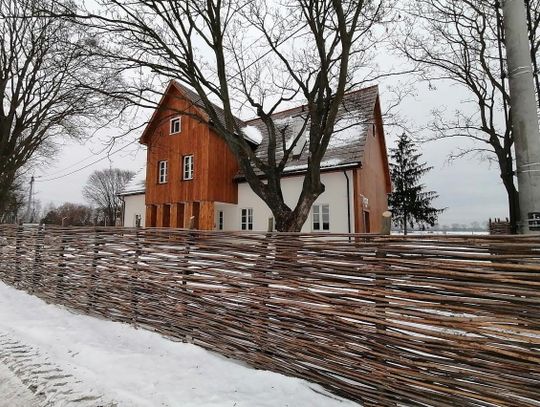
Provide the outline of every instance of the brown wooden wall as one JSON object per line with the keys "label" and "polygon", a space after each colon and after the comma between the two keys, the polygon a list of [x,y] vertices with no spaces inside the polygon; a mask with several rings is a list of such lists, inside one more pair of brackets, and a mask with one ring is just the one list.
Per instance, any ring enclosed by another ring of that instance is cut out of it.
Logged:
{"label": "brown wooden wall", "polygon": [[[371,125],[367,135],[364,150],[364,155],[361,167],[354,170],[354,191],[355,231],[358,233],[379,233],[382,225],[382,213],[388,209],[388,195],[391,191],[391,187],[388,172],[388,162],[381,112],[379,103],[377,101],[374,113],[374,123]],[[369,229],[364,224],[364,219],[361,194],[368,198],[369,202],[368,206],[365,210],[369,212]]]}
{"label": "brown wooden wall", "polygon": [[[178,89],[171,85],[168,93],[164,98],[161,104],[162,108],[158,110],[149,124],[143,142],[148,145],[146,188],[146,205],[158,205],[185,202],[217,201],[231,203],[237,203],[237,185],[233,179],[238,170],[236,159],[223,140],[216,135],[205,123],[200,122],[197,118],[184,114],[182,116],[181,133],[172,135],[169,134],[170,119],[177,115],[173,111],[186,111],[190,113],[197,113],[196,108],[192,107],[182,96]],[[183,160],[184,155],[194,155],[194,178],[190,180],[182,180]],[[162,160],[168,160],[168,182],[164,184],[158,184],[158,162]]]}

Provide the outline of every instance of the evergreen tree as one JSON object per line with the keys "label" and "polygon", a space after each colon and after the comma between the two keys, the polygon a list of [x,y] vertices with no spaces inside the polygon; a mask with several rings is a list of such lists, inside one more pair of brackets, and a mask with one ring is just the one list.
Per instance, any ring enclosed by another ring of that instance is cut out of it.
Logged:
{"label": "evergreen tree", "polygon": [[391,158],[390,169],[394,190],[389,199],[389,203],[393,216],[393,221],[395,225],[403,228],[405,235],[409,226],[422,225],[428,224],[432,226],[436,223],[438,216],[445,209],[437,209],[432,207],[432,201],[439,196],[433,191],[424,191],[425,185],[420,182],[421,177],[433,168],[424,163],[419,162],[420,155],[414,143],[404,132],[399,139],[396,148],[391,149]]}

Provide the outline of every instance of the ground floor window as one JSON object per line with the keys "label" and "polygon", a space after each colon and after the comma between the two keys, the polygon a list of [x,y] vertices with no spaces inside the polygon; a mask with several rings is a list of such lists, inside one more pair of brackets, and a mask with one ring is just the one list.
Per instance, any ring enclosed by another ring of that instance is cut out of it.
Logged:
{"label": "ground floor window", "polygon": [[217,229],[220,230],[224,230],[224,212],[223,210],[219,210],[218,212],[217,221]]}
{"label": "ground floor window", "polygon": [[329,208],[329,204],[317,204],[313,205],[312,212],[312,223],[313,221],[312,227],[313,231],[329,231],[330,229]]}
{"label": "ground floor window", "polygon": [[251,208],[245,208],[241,210],[241,229],[244,230],[253,230],[253,209]]}

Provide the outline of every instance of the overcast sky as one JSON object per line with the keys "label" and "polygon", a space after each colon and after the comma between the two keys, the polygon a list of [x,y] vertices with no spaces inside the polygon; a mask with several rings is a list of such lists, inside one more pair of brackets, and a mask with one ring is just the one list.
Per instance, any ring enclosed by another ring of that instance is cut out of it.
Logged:
{"label": "overcast sky", "polygon": [[[473,158],[448,162],[448,153],[463,145],[464,141],[458,139],[424,143],[420,143],[424,161],[435,168],[423,178],[428,190],[435,190],[440,196],[435,202],[436,207],[448,209],[438,218],[441,225],[468,224],[474,221],[485,222],[490,218],[507,216],[507,206],[505,190],[500,180],[496,166]],[[85,203],[81,190],[90,174],[96,170],[112,167],[140,171],[144,168],[146,159],[146,149],[137,142],[142,129],[122,138],[109,150],[103,151],[111,137],[118,134],[120,130],[110,129],[82,144],[74,142],[66,143],[57,155],[49,160],[49,165],[36,169],[35,198],[40,200],[42,205],[50,203],[57,205],[67,202]],[[399,107],[399,111],[416,127],[421,127],[431,121],[431,109],[445,107],[451,112],[457,108],[462,108],[466,95],[460,88],[441,84],[434,90],[429,90],[427,84],[419,81],[415,83],[415,97],[407,98]],[[384,107],[390,97],[385,91],[387,85],[395,84],[396,78],[378,83],[382,93],[381,102]],[[399,133],[398,129],[386,126],[387,148],[393,147],[396,137]],[[382,53],[381,64],[395,63],[395,57]],[[138,120],[144,120],[147,114],[142,113]]]}

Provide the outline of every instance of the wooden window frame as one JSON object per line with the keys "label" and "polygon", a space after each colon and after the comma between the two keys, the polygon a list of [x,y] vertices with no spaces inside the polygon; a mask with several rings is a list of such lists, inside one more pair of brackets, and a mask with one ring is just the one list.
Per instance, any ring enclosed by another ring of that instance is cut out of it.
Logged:
{"label": "wooden window frame", "polygon": [[[171,135],[180,134],[182,129],[182,123],[181,116],[176,116],[178,117],[171,118],[170,121],[169,134]],[[175,123],[178,122],[178,130],[174,132],[173,123]]]}
{"label": "wooden window frame", "polygon": [[182,163],[182,179],[186,181],[193,180],[194,178],[194,154],[189,154],[191,155],[187,155],[183,156]]}
{"label": "wooden window frame", "polygon": [[[314,204],[312,207],[312,231],[321,232],[330,232],[330,204]],[[325,214],[327,218],[327,222],[325,222]],[[325,207],[326,209],[326,215],[325,212]]]}
{"label": "wooden window frame", "polygon": [[[166,184],[168,181],[168,161],[166,160],[161,160],[159,161],[158,162],[158,184]],[[164,163],[163,168],[162,167],[162,163],[163,165]]]}
{"label": "wooden window frame", "polygon": [[241,230],[247,230],[252,231],[253,229],[253,208],[242,208],[241,211],[241,219],[240,217],[241,225]]}

